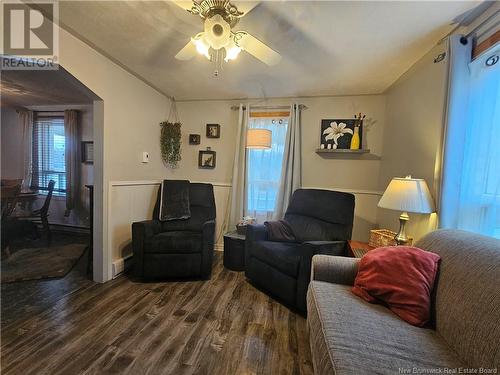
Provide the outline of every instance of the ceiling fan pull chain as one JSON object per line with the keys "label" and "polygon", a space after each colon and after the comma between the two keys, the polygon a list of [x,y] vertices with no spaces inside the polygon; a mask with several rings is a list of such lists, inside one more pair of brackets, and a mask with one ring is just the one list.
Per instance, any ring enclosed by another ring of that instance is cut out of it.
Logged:
{"label": "ceiling fan pull chain", "polygon": [[215,63],[214,77],[218,77],[222,69],[222,63],[224,59],[224,55],[225,49],[221,48],[222,49],[214,50],[212,54],[214,65]]}

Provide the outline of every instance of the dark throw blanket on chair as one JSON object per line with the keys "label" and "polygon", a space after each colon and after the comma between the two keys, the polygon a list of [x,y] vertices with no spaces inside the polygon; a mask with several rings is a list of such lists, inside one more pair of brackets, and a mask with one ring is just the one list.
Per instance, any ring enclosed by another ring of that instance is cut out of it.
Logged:
{"label": "dark throw blanket on chair", "polygon": [[190,209],[189,192],[190,183],[186,180],[164,180],[161,185],[161,196],[159,214],[159,221],[165,221],[183,219],[189,219],[191,215]]}
{"label": "dark throw blanket on chair", "polygon": [[285,220],[280,220],[276,221],[269,221],[263,222],[267,229],[270,241],[285,242],[296,242],[296,238],[292,228]]}

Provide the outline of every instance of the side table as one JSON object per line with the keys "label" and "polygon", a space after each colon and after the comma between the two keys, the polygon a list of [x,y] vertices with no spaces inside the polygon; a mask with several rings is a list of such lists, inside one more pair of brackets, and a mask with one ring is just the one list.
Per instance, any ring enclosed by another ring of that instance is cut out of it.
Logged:
{"label": "side table", "polygon": [[348,255],[351,257],[361,258],[369,251],[374,249],[375,248],[369,245],[369,244],[364,242],[358,241],[349,240],[348,243]]}
{"label": "side table", "polygon": [[224,246],[223,261],[224,267],[234,271],[245,271],[245,235],[238,234],[235,230],[234,232],[229,232],[224,235]]}

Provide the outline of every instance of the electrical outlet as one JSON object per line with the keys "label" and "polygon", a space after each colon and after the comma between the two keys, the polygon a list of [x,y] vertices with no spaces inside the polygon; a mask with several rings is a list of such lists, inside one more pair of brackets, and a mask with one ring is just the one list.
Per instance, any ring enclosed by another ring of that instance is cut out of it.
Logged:
{"label": "electrical outlet", "polygon": [[148,163],[149,161],[149,153],[147,152],[143,152],[142,155],[142,163]]}

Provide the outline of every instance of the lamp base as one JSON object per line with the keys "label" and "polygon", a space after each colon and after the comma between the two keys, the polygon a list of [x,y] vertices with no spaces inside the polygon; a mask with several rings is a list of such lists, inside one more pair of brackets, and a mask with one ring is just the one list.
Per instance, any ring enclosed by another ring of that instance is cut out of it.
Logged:
{"label": "lamp base", "polygon": [[405,245],[409,242],[409,239],[406,234],[406,230],[405,228],[406,224],[409,220],[409,216],[407,212],[402,212],[399,218],[400,224],[399,230],[395,237],[394,238],[395,241],[398,246]]}

